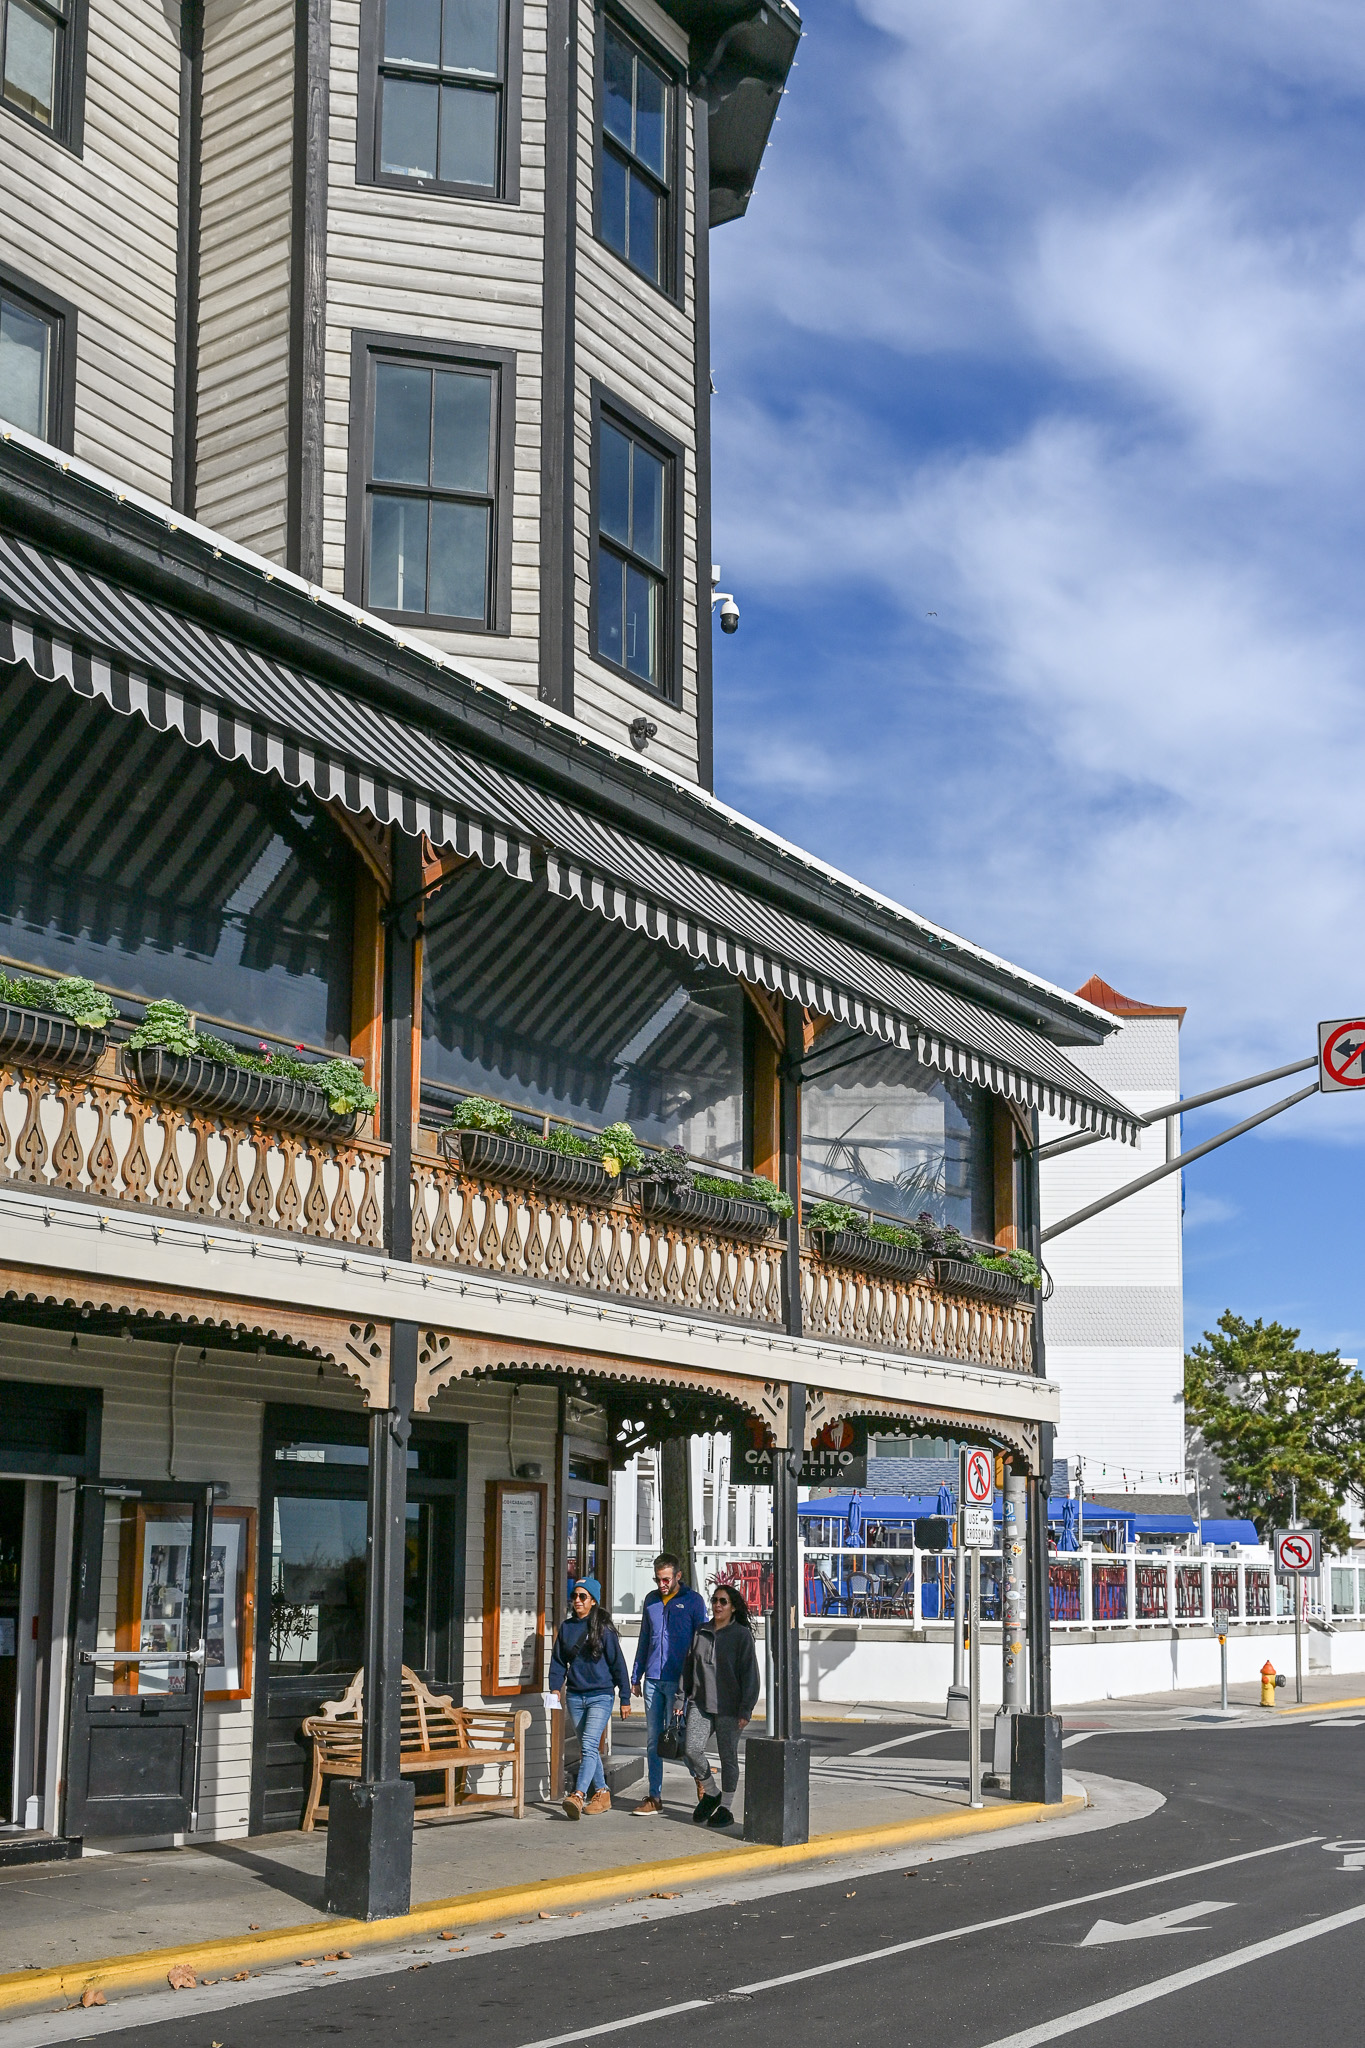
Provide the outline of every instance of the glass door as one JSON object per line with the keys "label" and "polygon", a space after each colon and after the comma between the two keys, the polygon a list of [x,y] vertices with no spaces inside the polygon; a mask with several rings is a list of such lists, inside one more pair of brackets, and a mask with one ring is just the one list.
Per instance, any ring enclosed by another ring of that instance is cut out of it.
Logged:
{"label": "glass door", "polygon": [[202,1723],[206,1571],[213,1488],[140,1482],[106,1483],[83,1486],[76,1560],[76,1615],[68,1743],[65,1833],[72,1837],[192,1833],[197,1823],[197,1772]]}

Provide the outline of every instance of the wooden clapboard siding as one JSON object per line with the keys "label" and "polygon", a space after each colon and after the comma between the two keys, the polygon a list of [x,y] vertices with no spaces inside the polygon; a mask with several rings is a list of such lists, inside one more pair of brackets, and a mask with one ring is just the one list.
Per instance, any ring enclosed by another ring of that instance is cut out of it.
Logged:
{"label": "wooden clapboard siding", "polygon": [[[674,199],[685,223],[679,303],[639,278],[594,236],[596,38],[600,19],[591,0],[579,0],[578,237],[576,254],[574,496],[575,564],[575,712],[584,722],[623,740],[633,719],[643,712],[659,727],[649,755],[692,778],[698,774],[695,437],[694,250],[692,190],[693,144],[689,96],[681,91],[676,101],[684,127],[685,183]],[[682,613],[682,670],[676,702],[666,704],[593,660],[590,637],[591,559],[591,391],[594,380],[654,422],[684,449],[682,545],[675,570]],[[657,10],[641,4],[636,11],[642,26],[670,45],[677,36]]]}
{"label": "wooden clapboard siding", "polygon": [[360,8],[357,0],[337,0],[333,7],[328,242],[328,315],[325,420],[324,579],[330,589],[344,588],[352,331],[359,329],[516,351],[515,405],[511,635],[429,633],[424,636],[514,684],[535,690],[538,664],[540,435],[545,93],[545,0],[526,0],[523,16],[520,203],[485,202],[357,184],[355,171]]}
{"label": "wooden clapboard siding", "polygon": [[90,0],[83,153],[78,155],[0,111],[0,256],[17,271],[76,305],[78,317],[74,452],[162,500],[170,495],[173,428],[180,58],[177,10],[137,1]]}
{"label": "wooden clapboard siding", "polygon": [[294,70],[294,10],[290,0],[206,0],[204,28],[196,514],[199,519],[275,560],[285,559],[286,540],[291,184]]}

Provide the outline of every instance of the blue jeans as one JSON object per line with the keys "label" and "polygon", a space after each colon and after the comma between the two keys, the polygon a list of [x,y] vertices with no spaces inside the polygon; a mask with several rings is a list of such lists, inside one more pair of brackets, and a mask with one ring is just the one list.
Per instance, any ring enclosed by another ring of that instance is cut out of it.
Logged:
{"label": "blue jeans", "polygon": [[663,1761],[658,1752],[658,1740],[672,1716],[677,1689],[677,1681],[644,1678],[642,1688],[647,1722],[647,1760],[649,1797],[661,1799],[663,1779]]}
{"label": "blue jeans", "polygon": [[566,1708],[578,1735],[582,1753],[575,1790],[584,1799],[607,1786],[600,1750],[601,1739],[610,1722],[615,1694],[609,1691],[585,1693],[567,1691]]}

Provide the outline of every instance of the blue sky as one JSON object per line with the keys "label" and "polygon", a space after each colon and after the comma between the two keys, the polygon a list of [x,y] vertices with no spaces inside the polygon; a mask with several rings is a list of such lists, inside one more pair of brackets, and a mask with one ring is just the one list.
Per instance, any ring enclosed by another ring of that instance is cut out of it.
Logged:
{"label": "blue sky", "polygon": [[[1157,0],[1123,10],[1045,0],[821,0],[807,9],[807,32],[748,216],[712,236],[716,558],[743,608],[740,635],[716,641],[717,781],[722,795],[931,916],[1071,988],[1096,971],[1139,1000],[1188,1005],[1181,1053],[1187,1094],[1311,1053],[1317,1019],[1351,1014],[1365,999],[1358,896],[1365,863],[1365,47],[1358,7],[1318,0],[1222,7]],[[1226,1306],[1301,1326],[1305,1340],[1365,1354],[1358,1217],[1365,1180],[1365,1101],[1316,1098],[1187,1173],[1186,1322],[1193,1337]],[[1186,1119],[1191,1142],[1294,1085]]]}

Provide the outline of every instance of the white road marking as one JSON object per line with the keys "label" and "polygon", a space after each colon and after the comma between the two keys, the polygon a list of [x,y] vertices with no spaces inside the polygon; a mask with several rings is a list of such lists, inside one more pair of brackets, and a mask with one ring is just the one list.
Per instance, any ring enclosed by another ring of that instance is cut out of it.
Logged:
{"label": "white road marking", "polygon": [[1185,1933],[1208,1930],[1184,1924],[1208,1914],[1230,1909],[1235,1902],[1202,1901],[1168,1910],[1133,1923],[1118,1923],[1103,1919],[1098,1920],[1078,1946],[1082,1948],[1143,1939],[1174,1932]]}
{"label": "white road marking", "polygon": [[1094,1735],[1113,1731],[1105,1730],[1084,1730],[1063,1738],[1062,1748],[1069,1748],[1090,1739]]}
{"label": "white road marking", "polygon": [[1365,1920],[1365,1906],[1360,1906],[1285,1932],[1109,1998],[986,2044],[986,2048],[1035,2048],[1183,1990],[1202,1987],[1208,1980]]}
{"label": "white road marking", "polygon": [[1329,1717],[1331,1718],[1314,1719],[1309,1725],[1316,1727],[1355,1728],[1365,1726],[1365,1719],[1359,1718],[1347,1718]]}
{"label": "white road marking", "polygon": [[1321,1842],[1321,1836],[1310,1836],[1225,1859],[1172,1872],[988,1920],[966,1924],[777,1977],[732,1987],[735,1992],[751,1994],[847,1969],[952,1940],[1038,1918],[1148,1888]]}
{"label": "white road marking", "polygon": [[627,2018],[596,2025],[523,2044],[523,2048],[564,2048],[564,2044],[587,2040],[665,2018],[671,2018],[691,2010],[696,2010],[715,2002],[707,1999],[699,1999],[633,2015]]}
{"label": "white road marking", "polygon": [[[933,1726],[881,1743],[851,1752],[851,1756],[863,1758],[875,1756],[910,1743],[922,1741],[932,1736],[952,1731],[946,1722],[941,1726]],[[818,1760],[823,1764],[834,1760],[831,1756]]]}

